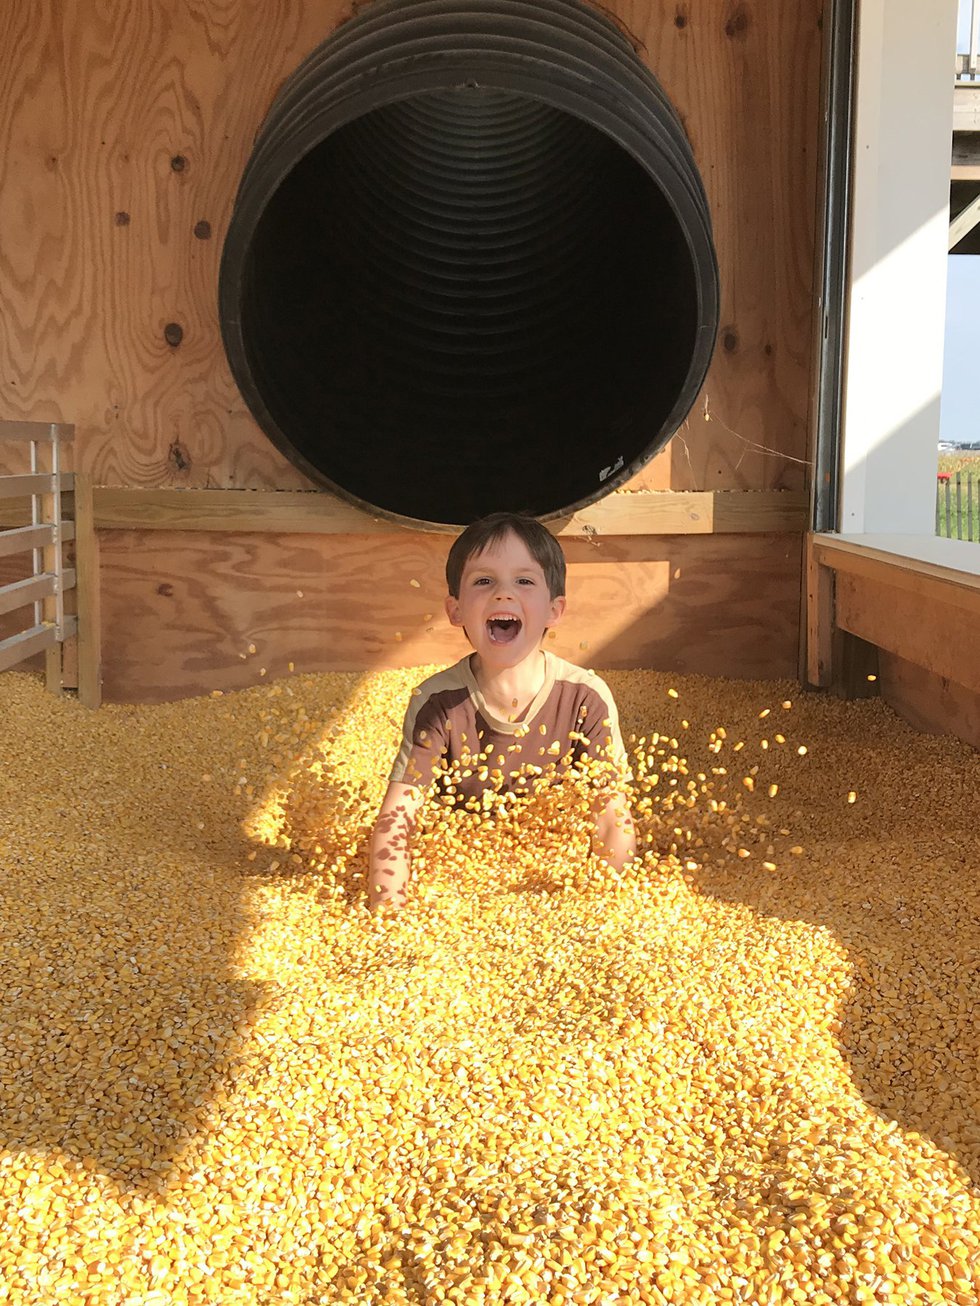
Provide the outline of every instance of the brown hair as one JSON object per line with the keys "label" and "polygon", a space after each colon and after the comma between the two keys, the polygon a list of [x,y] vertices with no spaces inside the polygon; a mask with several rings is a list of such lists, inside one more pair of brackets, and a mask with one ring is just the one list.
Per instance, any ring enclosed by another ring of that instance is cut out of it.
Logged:
{"label": "brown hair", "polygon": [[565,595],[566,561],[558,541],[539,521],[525,514],[498,511],[469,524],[453,543],[446,562],[446,577],[449,594],[458,599],[464,567],[469,559],[500,541],[508,533],[513,533],[522,541],[531,556],[542,568],[552,599]]}

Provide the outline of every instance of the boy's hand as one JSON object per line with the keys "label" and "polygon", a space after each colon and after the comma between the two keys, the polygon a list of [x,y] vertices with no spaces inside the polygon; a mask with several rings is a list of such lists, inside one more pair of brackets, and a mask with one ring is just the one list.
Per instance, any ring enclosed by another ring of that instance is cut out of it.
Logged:
{"label": "boy's hand", "polygon": [[611,795],[607,793],[598,798],[594,806],[596,821],[595,838],[596,850],[617,873],[636,858],[636,839],[634,825],[628,803],[624,795],[618,793]]}

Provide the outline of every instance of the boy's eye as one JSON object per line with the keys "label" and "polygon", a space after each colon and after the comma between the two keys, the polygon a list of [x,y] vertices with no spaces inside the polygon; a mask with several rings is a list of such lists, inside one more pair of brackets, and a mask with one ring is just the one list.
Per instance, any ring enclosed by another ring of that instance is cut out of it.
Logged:
{"label": "boy's eye", "polygon": [[478,577],[474,579],[474,585],[485,585],[490,584],[490,578],[486,577]]}
{"label": "boy's eye", "polygon": [[520,578],[518,583],[524,585],[534,585],[534,581],[533,578],[527,577]]}

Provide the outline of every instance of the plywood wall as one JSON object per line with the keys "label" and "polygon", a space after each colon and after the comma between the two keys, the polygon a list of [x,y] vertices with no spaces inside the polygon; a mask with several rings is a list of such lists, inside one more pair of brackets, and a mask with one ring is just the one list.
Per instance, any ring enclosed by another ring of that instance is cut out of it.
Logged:
{"label": "plywood wall", "polygon": [[[290,674],[325,669],[363,669],[448,663],[469,652],[465,639],[444,616],[445,537],[407,531],[397,544],[385,536],[291,536],[115,531],[105,533],[102,542],[104,658],[107,697],[128,701],[148,701],[247,686]],[[800,550],[794,536],[639,537],[569,545],[568,609],[547,647],[576,663],[602,668],[648,666],[719,675],[792,677],[796,672]],[[769,580],[760,588],[759,574],[764,568]]]}
{"label": "plywood wall", "polygon": [[[216,302],[220,249],[251,142],[280,84],[350,13],[341,0],[3,0],[0,23],[0,417],[75,423],[77,468],[102,486],[296,489],[308,484],[259,431],[238,394],[222,351]],[[721,330],[716,355],[695,410],[671,443],[636,479],[633,489],[797,489],[805,485],[812,356],[814,238],[820,59],[820,0],[616,0],[604,7],[627,27],[684,120],[708,193],[721,272]],[[403,661],[445,661],[457,654],[452,634],[438,631],[393,654],[389,636],[403,619],[396,592],[350,607],[366,558],[363,539],[173,538],[105,531],[102,538],[106,687],[112,697],[192,693],[223,675],[236,684],[257,679],[259,668],[238,656],[248,629],[276,626],[268,661],[320,667]],[[799,540],[737,535],[609,543],[603,564],[572,561],[585,623],[602,629],[590,650],[567,650],[597,665],[656,665],[730,674],[783,675],[795,667],[798,635]],[[434,578],[445,542],[404,533],[374,544],[374,565],[393,577],[422,566]],[[317,592],[322,610],[314,620],[295,591]],[[606,603],[618,604],[616,631],[602,627]]]}
{"label": "plywood wall", "polygon": [[[100,484],[294,488],[305,482],[259,432],[238,395],[223,354],[215,304],[221,245],[251,142],[280,83],[347,15],[344,0],[19,0],[3,0],[0,20],[0,416],[74,422],[78,434],[79,466]],[[809,395],[814,205],[820,47],[820,0],[619,0],[605,7],[628,27],[683,118],[707,189],[721,271],[721,334],[716,357],[695,414],[642,481],[654,488],[798,487],[802,482]]]}

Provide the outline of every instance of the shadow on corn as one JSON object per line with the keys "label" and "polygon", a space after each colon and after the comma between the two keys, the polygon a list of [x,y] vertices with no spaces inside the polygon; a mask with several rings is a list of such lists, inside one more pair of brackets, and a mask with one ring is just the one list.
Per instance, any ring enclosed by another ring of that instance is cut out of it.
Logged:
{"label": "shadow on corn", "polygon": [[155,1191],[168,1182],[176,1162],[208,1130],[209,1114],[235,1079],[262,989],[238,970],[238,955],[254,924],[240,878],[249,846],[240,833],[240,808],[226,774],[251,744],[236,742],[230,701],[199,700],[144,709],[109,707],[93,713],[45,695],[39,678],[12,673],[1,680],[6,764],[0,777],[0,947],[5,997],[0,1016],[0,1145],[9,1152],[52,1153],[113,1180],[124,1190]]}
{"label": "shadow on corn", "polygon": [[[975,1072],[980,1056],[980,886],[976,874],[977,831],[980,826],[980,756],[955,740],[918,735],[880,702],[846,703],[816,695],[804,695],[792,707],[793,740],[818,740],[802,760],[791,746],[762,752],[752,735],[773,734],[772,719],[741,724],[747,744],[739,759],[740,772],[760,762],[760,776],[778,782],[778,797],[766,804],[764,784],[757,784],[751,808],[790,828],[799,856],[778,855],[775,871],[760,871],[758,854],[743,862],[730,858],[709,863],[695,876],[699,891],[719,901],[743,904],[759,916],[804,923],[829,931],[846,952],[851,981],[831,1027],[854,1089],[883,1120],[895,1122],[914,1142],[917,1135],[946,1152],[974,1185],[980,1184],[980,1089]],[[689,706],[692,740],[706,718]],[[732,688],[718,681],[717,697],[724,700]]]}

